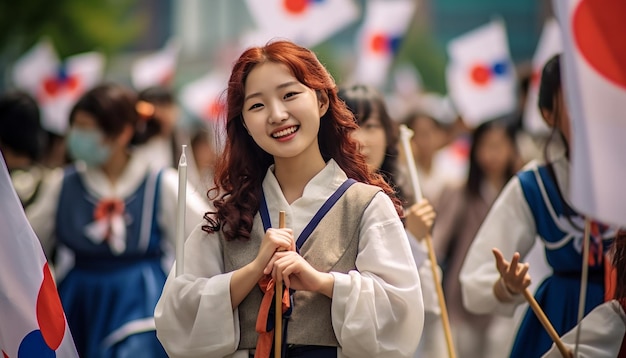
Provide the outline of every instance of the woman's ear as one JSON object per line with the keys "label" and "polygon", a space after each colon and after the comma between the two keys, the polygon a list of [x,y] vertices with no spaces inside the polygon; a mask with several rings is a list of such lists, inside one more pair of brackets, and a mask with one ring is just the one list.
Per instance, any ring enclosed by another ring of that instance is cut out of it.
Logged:
{"label": "woman's ear", "polygon": [[324,90],[318,90],[317,92],[319,111],[319,116],[321,117],[325,115],[329,107],[329,98],[327,92]]}

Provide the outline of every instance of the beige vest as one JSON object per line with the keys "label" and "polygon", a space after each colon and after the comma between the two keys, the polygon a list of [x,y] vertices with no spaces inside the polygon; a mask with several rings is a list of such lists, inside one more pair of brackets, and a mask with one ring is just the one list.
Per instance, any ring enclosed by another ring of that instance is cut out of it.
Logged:
{"label": "beige vest", "polygon": [[[323,218],[302,247],[300,253],[314,268],[322,272],[335,272],[346,273],[356,269],[355,263],[358,250],[360,221],[364,211],[380,188],[356,182],[343,195]],[[321,294],[307,291],[296,291],[294,295],[294,306],[288,323],[287,344],[334,346],[339,346],[333,330],[331,316],[331,299]],[[259,214],[255,215],[250,241],[233,240],[225,241],[221,234],[225,271],[229,272],[240,268],[251,262],[256,256],[264,234],[262,221]],[[255,329],[258,312],[263,294],[257,284],[238,307],[239,312],[240,334],[239,349],[253,349],[256,345],[258,334]]]}

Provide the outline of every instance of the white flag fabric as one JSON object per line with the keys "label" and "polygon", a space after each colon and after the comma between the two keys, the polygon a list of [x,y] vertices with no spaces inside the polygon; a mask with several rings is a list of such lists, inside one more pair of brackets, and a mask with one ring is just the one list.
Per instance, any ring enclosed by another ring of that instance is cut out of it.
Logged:
{"label": "white flag fabric", "polygon": [[263,34],[267,41],[275,37],[288,39],[306,47],[312,47],[322,42],[357,19],[359,15],[359,11],[353,0],[246,0],[250,13],[257,25],[258,30]]}
{"label": "white flag fabric", "polygon": [[580,211],[601,221],[626,227],[626,191],[623,186],[626,175],[626,51],[622,34],[626,33],[626,23],[622,17],[626,12],[626,2],[619,0],[594,1],[584,0],[557,0],[554,4],[562,31],[564,44],[563,75],[565,97],[571,120],[572,133],[571,170],[572,183],[570,188],[573,205]]}
{"label": "white flag fabric", "polygon": [[508,42],[505,27],[503,21],[496,20],[449,41],[447,48],[449,61],[446,71],[446,77],[449,94],[466,124],[470,127],[474,127],[485,121],[514,112],[517,104],[516,85],[516,77],[513,63],[510,56]]}
{"label": "white flag fabric", "polygon": [[0,298],[0,349],[3,358],[38,358],[45,357],[78,358],[54,281],[48,267],[46,259],[40,244],[25,215],[11,182],[3,157],[0,154],[0,229]]}
{"label": "white flag fabric", "polygon": [[57,71],[60,61],[56,52],[51,42],[47,39],[42,39],[16,61],[13,67],[12,76],[14,84],[19,88],[29,93],[35,97],[41,89],[43,79],[49,76]]}
{"label": "white flag fabric", "polygon": [[401,44],[406,31],[413,17],[415,9],[415,0],[369,0],[367,5],[363,24],[357,36],[357,64],[352,81],[356,83],[363,83],[382,88],[385,84],[390,66]]}
{"label": "white flag fabric", "polygon": [[178,41],[171,39],[161,50],[138,59],[132,64],[131,73],[131,78],[134,88],[140,91],[149,87],[156,86],[163,86],[167,87],[171,85],[175,74],[178,56],[180,52],[181,47]]}
{"label": "white flag fabric", "polygon": [[550,133],[549,127],[545,123],[538,107],[538,96],[541,73],[546,62],[553,56],[562,51],[562,41],[560,28],[556,20],[553,17],[545,22],[532,62],[532,73],[530,81],[525,105],[523,121],[524,129],[530,133],[540,135]]}
{"label": "white flag fabric", "polygon": [[105,62],[104,56],[97,52],[88,52],[69,57],[64,62],[60,62],[56,53],[50,43],[46,41],[42,41],[18,60],[13,69],[13,77],[15,85],[31,94],[38,101],[42,114],[42,125],[46,130],[59,135],[64,135],[68,125],[68,119],[71,108],[82,94],[97,84],[102,78]]}
{"label": "white flag fabric", "polygon": [[223,114],[225,102],[221,97],[228,85],[228,77],[217,72],[211,72],[194,81],[189,83],[182,87],[180,91],[180,97],[183,107],[199,118],[206,121],[215,121]]}
{"label": "white flag fabric", "polygon": [[190,83],[181,88],[180,95],[180,100],[183,107],[195,116],[206,123],[212,130],[216,142],[215,147],[219,152],[225,144],[225,127],[224,127],[226,111],[225,102],[225,93],[228,83],[228,78],[226,74],[215,71],[213,71]]}

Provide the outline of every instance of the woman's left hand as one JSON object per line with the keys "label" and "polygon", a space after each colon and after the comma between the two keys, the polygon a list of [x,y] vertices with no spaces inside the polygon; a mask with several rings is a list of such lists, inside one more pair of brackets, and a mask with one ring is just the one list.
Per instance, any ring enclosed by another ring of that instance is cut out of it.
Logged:
{"label": "woman's left hand", "polygon": [[436,212],[430,203],[425,199],[424,199],[409,208],[406,212],[406,228],[413,236],[419,240],[424,239],[431,229],[436,216]]}
{"label": "woman's left hand", "polygon": [[284,281],[287,287],[297,290],[319,292],[331,298],[334,285],[334,277],[332,274],[318,271],[309,264],[304,258],[294,251],[283,251],[281,252],[276,252],[265,268],[264,273],[271,274],[276,282],[280,282]]}

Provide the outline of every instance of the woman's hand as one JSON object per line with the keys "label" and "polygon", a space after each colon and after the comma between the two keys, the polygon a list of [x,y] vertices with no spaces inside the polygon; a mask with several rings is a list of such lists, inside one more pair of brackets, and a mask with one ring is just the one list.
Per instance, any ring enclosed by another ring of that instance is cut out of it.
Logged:
{"label": "woman's hand", "polygon": [[424,199],[409,208],[406,212],[406,228],[413,236],[419,240],[425,238],[432,228],[436,213],[430,203],[425,199]]}
{"label": "woman's hand", "polygon": [[266,232],[264,236],[257,255],[253,262],[254,266],[258,269],[259,272],[263,270],[271,259],[275,252],[280,251],[295,251],[295,242],[292,229],[284,228],[285,229],[269,228]]}
{"label": "woman's hand", "polygon": [[501,276],[494,286],[494,293],[499,300],[504,302],[512,300],[512,296],[523,292],[531,283],[531,278],[528,273],[529,265],[528,263],[519,263],[520,254],[516,252],[510,262],[505,259],[502,253],[496,248],[492,249],[495,259],[497,268]]}
{"label": "woman's hand", "polygon": [[284,281],[287,287],[291,289],[318,292],[323,294],[328,297],[332,297],[334,282],[334,277],[332,274],[318,271],[309,264],[304,258],[294,251],[285,251],[283,252],[276,252],[264,269],[264,274],[271,274],[274,279],[277,283]]}

